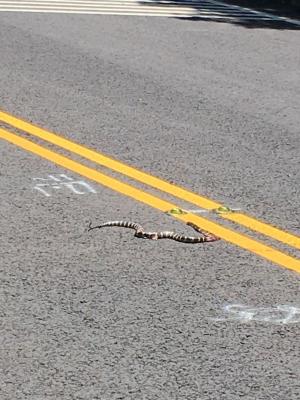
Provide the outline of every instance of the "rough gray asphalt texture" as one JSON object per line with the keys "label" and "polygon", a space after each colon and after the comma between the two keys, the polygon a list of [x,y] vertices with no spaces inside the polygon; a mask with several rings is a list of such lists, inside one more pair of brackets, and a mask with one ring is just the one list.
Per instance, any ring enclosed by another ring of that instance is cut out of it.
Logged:
{"label": "rough gray asphalt texture", "polygon": [[[223,308],[227,303],[257,307],[274,307],[285,304],[300,307],[299,275],[222,241],[206,246],[186,245],[170,241],[151,242],[134,238],[131,231],[116,229],[85,233],[88,220],[130,219],[143,224],[149,230],[172,229],[187,233],[190,229],[154,210],[93,183],[96,194],[76,195],[66,190],[54,192],[48,198],[33,189],[32,178],[64,173],[76,175],[2,141],[0,145],[1,231],[1,268],[0,397],[4,400],[23,399],[38,400],[51,399],[224,400],[295,400],[300,398],[299,323],[282,325],[270,322],[213,321],[224,316]],[[0,18],[1,39],[0,52],[1,108],[156,175],[231,206],[244,208],[248,213],[299,235],[299,149],[299,32],[287,30],[247,29],[227,24],[159,18],[99,16],[9,14],[1,13]]]}

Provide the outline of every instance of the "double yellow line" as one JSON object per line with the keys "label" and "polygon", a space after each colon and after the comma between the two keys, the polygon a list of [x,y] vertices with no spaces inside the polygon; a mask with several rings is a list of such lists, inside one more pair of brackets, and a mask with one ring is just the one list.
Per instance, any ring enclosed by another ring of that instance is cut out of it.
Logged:
{"label": "double yellow line", "polygon": [[[0,121],[12,127],[50,143],[93,162],[108,168],[161,191],[207,210],[215,210],[223,205],[209,199],[172,184],[115,160],[105,155],[85,147],[11,115],[0,111]],[[37,144],[5,129],[0,128],[0,138],[5,140],[23,149],[40,156],[54,163],[125,195],[159,210],[166,213],[173,208],[180,208],[175,204],[171,203],[102,173]],[[227,241],[277,264],[295,271],[300,272],[300,260],[271,247],[200,216],[190,213],[185,214],[173,214],[174,217],[185,222],[192,222],[204,229],[213,233]],[[300,238],[296,236],[239,212],[219,215],[223,218],[234,222],[300,250]]]}

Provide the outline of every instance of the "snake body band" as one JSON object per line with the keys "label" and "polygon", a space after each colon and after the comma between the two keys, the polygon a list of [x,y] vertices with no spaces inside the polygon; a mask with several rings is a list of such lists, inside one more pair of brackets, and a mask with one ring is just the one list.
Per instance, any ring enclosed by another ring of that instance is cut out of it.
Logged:
{"label": "snake body band", "polygon": [[184,243],[190,243],[194,244],[198,243],[213,242],[221,239],[220,238],[208,232],[201,229],[196,225],[190,222],[187,223],[187,225],[192,227],[192,228],[203,236],[188,236],[177,234],[173,232],[169,231],[155,232],[146,232],[141,225],[133,222],[127,221],[109,221],[100,225],[92,227],[91,222],[89,225],[88,231],[95,229],[99,229],[109,227],[119,227],[133,229],[135,232],[134,236],[139,238],[153,240],[165,239],[169,239]]}

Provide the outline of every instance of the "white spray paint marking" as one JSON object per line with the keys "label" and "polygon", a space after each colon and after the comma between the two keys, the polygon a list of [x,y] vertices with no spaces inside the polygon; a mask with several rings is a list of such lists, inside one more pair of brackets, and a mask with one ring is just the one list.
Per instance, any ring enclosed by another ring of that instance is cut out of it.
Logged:
{"label": "white spray paint marking", "polygon": [[[75,180],[71,178],[64,174],[60,174],[55,176],[49,174],[47,178],[33,178],[34,181],[41,181],[35,184],[34,189],[37,190],[47,197],[51,197],[51,189],[59,189],[66,188],[70,189],[73,193],[81,195],[91,193],[97,193],[91,186],[91,185],[87,183],[82,180]],[[46,187],[50,189],[50,193],[44,189]]]}
{"label": "white spray paint marking", "polygon": [[183,209],[184,212],[189,213],[199,214],[206,213],[217,213],[223,214],[235,212],[239,211],[243,211],[242,210],[241,208],[230,208],[229,211],[220,212],[216,209],[212,210],[200,209],[188,209],[190,210]]}
{"label": "white spray paint marking", "polygon": [[244,323],[251,322],[249,321],[265,322],[283,324],[300,323],[300,308],[294,306],[286,305],[279,305],[272,307],[265,308],[263,307],[254,307],[237,304],[231,304],[229,305],[225,305],[223,309],[226,315],[220,318],[215,318],[214,321],[238,321]]}
{"label": "white spray paint marking", "polygon": [[236,212],[242,211],[242,209],[240,208],[232,208],[225,206],[221,206],[215,209],[192,209],[186,210],[188,209],[174,208],[166,212],[167,215],[180,214],[182,215],[190,213],[194,214],[213,213],[220,215],[229,214]]}

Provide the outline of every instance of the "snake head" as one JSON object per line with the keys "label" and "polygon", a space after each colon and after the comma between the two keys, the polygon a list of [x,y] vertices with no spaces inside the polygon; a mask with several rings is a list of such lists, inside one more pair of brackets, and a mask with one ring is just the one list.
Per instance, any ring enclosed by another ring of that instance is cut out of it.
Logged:
{"label": "snake head", "polygon": [[205,234],[204,232],[204,237],[205,237],[207,242],[214,242],[220,240],[221,240],[221,238],[215,235],[208,232],[206,232]]}
{"label": "snake head", "polygon": [[213,242],[221,239],[217,236],[207,231],[202,229],[195,224],[191,222],[187,222],[187,225],[190,226],[196,231],[200,233],[205,237],[207,242]]}

